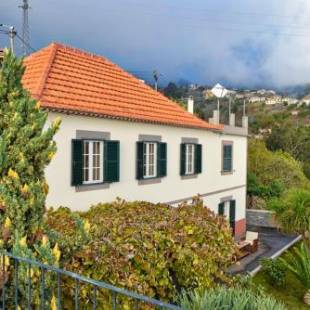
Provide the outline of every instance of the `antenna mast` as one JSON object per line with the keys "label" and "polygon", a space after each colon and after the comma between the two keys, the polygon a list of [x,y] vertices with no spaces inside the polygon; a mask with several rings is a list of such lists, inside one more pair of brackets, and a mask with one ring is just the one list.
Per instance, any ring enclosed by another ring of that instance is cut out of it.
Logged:
{"label": "antenna mast", "polygon": [[23,22],[22,41],[23,39],[22,45],[23,55],[25,56],[29,53],[30,39],[29,27],[28,18],[28,11],[30,7],[29,8],[28,0],[23,0],[23,4],[19,6],[23,11]]}
{"label": "antenna mast", "polygon": [[158,70],[154,70],[153,72],[153,76],[155,83],[155,89],[157,92],[158,88],[158,85],[159,75],[157,71]]}

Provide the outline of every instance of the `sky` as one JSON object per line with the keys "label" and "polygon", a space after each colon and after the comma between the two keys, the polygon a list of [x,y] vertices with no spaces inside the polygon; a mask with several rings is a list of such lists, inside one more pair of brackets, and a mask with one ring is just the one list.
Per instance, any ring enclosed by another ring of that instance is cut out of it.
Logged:
{"label": "sky", "polygon": [[[304,0],[140,0],[29,0],[31,8],[29,14],[30,44],[36,50],[56,41],[104,56],[131,72],[145,79],[151,78],[153,70],[158,70],[161,84],[183,80],[204,85],[211,85],[218,82],[231,87],[282,87],[310,82],[310,0]],[[21,36],[22,14],[18,6],[23,0],[0,0],[0,23],[14,25]],[[0,46],[8,45],[8,38],[0,33]],[[16,44],[19,51],[20,43],[17,39]]]}

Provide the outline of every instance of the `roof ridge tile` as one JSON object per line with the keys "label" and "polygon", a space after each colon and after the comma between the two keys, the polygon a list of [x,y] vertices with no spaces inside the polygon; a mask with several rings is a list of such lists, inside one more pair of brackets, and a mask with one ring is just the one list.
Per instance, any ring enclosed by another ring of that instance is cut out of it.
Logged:
{"label": "roof ridge tile", "polygon": [[50,52],[49,57],[44,70],[42,73],[42,74],[41,78],[37,87],[36,96],[37,94],[37,98],[39,101],[42,96],[47,78],[53,64],[54,59],[56,55],[58,46],[54,43],[47,47],[50,49],[49,54]]}

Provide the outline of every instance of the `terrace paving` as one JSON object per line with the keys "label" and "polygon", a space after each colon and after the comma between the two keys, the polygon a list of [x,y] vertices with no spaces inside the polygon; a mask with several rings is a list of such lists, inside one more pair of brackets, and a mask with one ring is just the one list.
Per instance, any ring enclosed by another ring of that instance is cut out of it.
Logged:
{"label": "terrace paving", "polygon": [[291,235],[285,234],[275,229],[258,227],[247,227],[247,231],[257,231],[259,234],[259,242],[258,251],[249,255],[245,257],[235,264],[230,267],[227,271],[231,274],[248,273],[254,275],[260,268],[260,260],[264,257],[270,258],[274,258],[280,255],[287,249],[299,241],[301,237],[297,235]]}

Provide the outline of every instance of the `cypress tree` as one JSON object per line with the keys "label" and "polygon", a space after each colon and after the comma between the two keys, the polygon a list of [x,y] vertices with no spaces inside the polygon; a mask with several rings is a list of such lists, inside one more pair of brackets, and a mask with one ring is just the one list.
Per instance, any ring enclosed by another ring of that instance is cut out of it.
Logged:
{"label": "cypress tree", "polygon": [[45,208],[45,202],[48,191],[48,186],[46,182],[44,171],[56,152],[56,145],[53,138],[60,126],[60,119],[47,126],[47,112],[40,108],[40,103],[32,98],[27,90],[23,89],[22,78],[24,71],[23,60],[14,56],[11,51],[6,50],[0,69],[0,225],[2,232],[0,230],[1,247],[10,250],[19,236],[25,238],[28,245],[34,244],[40,234]]}

